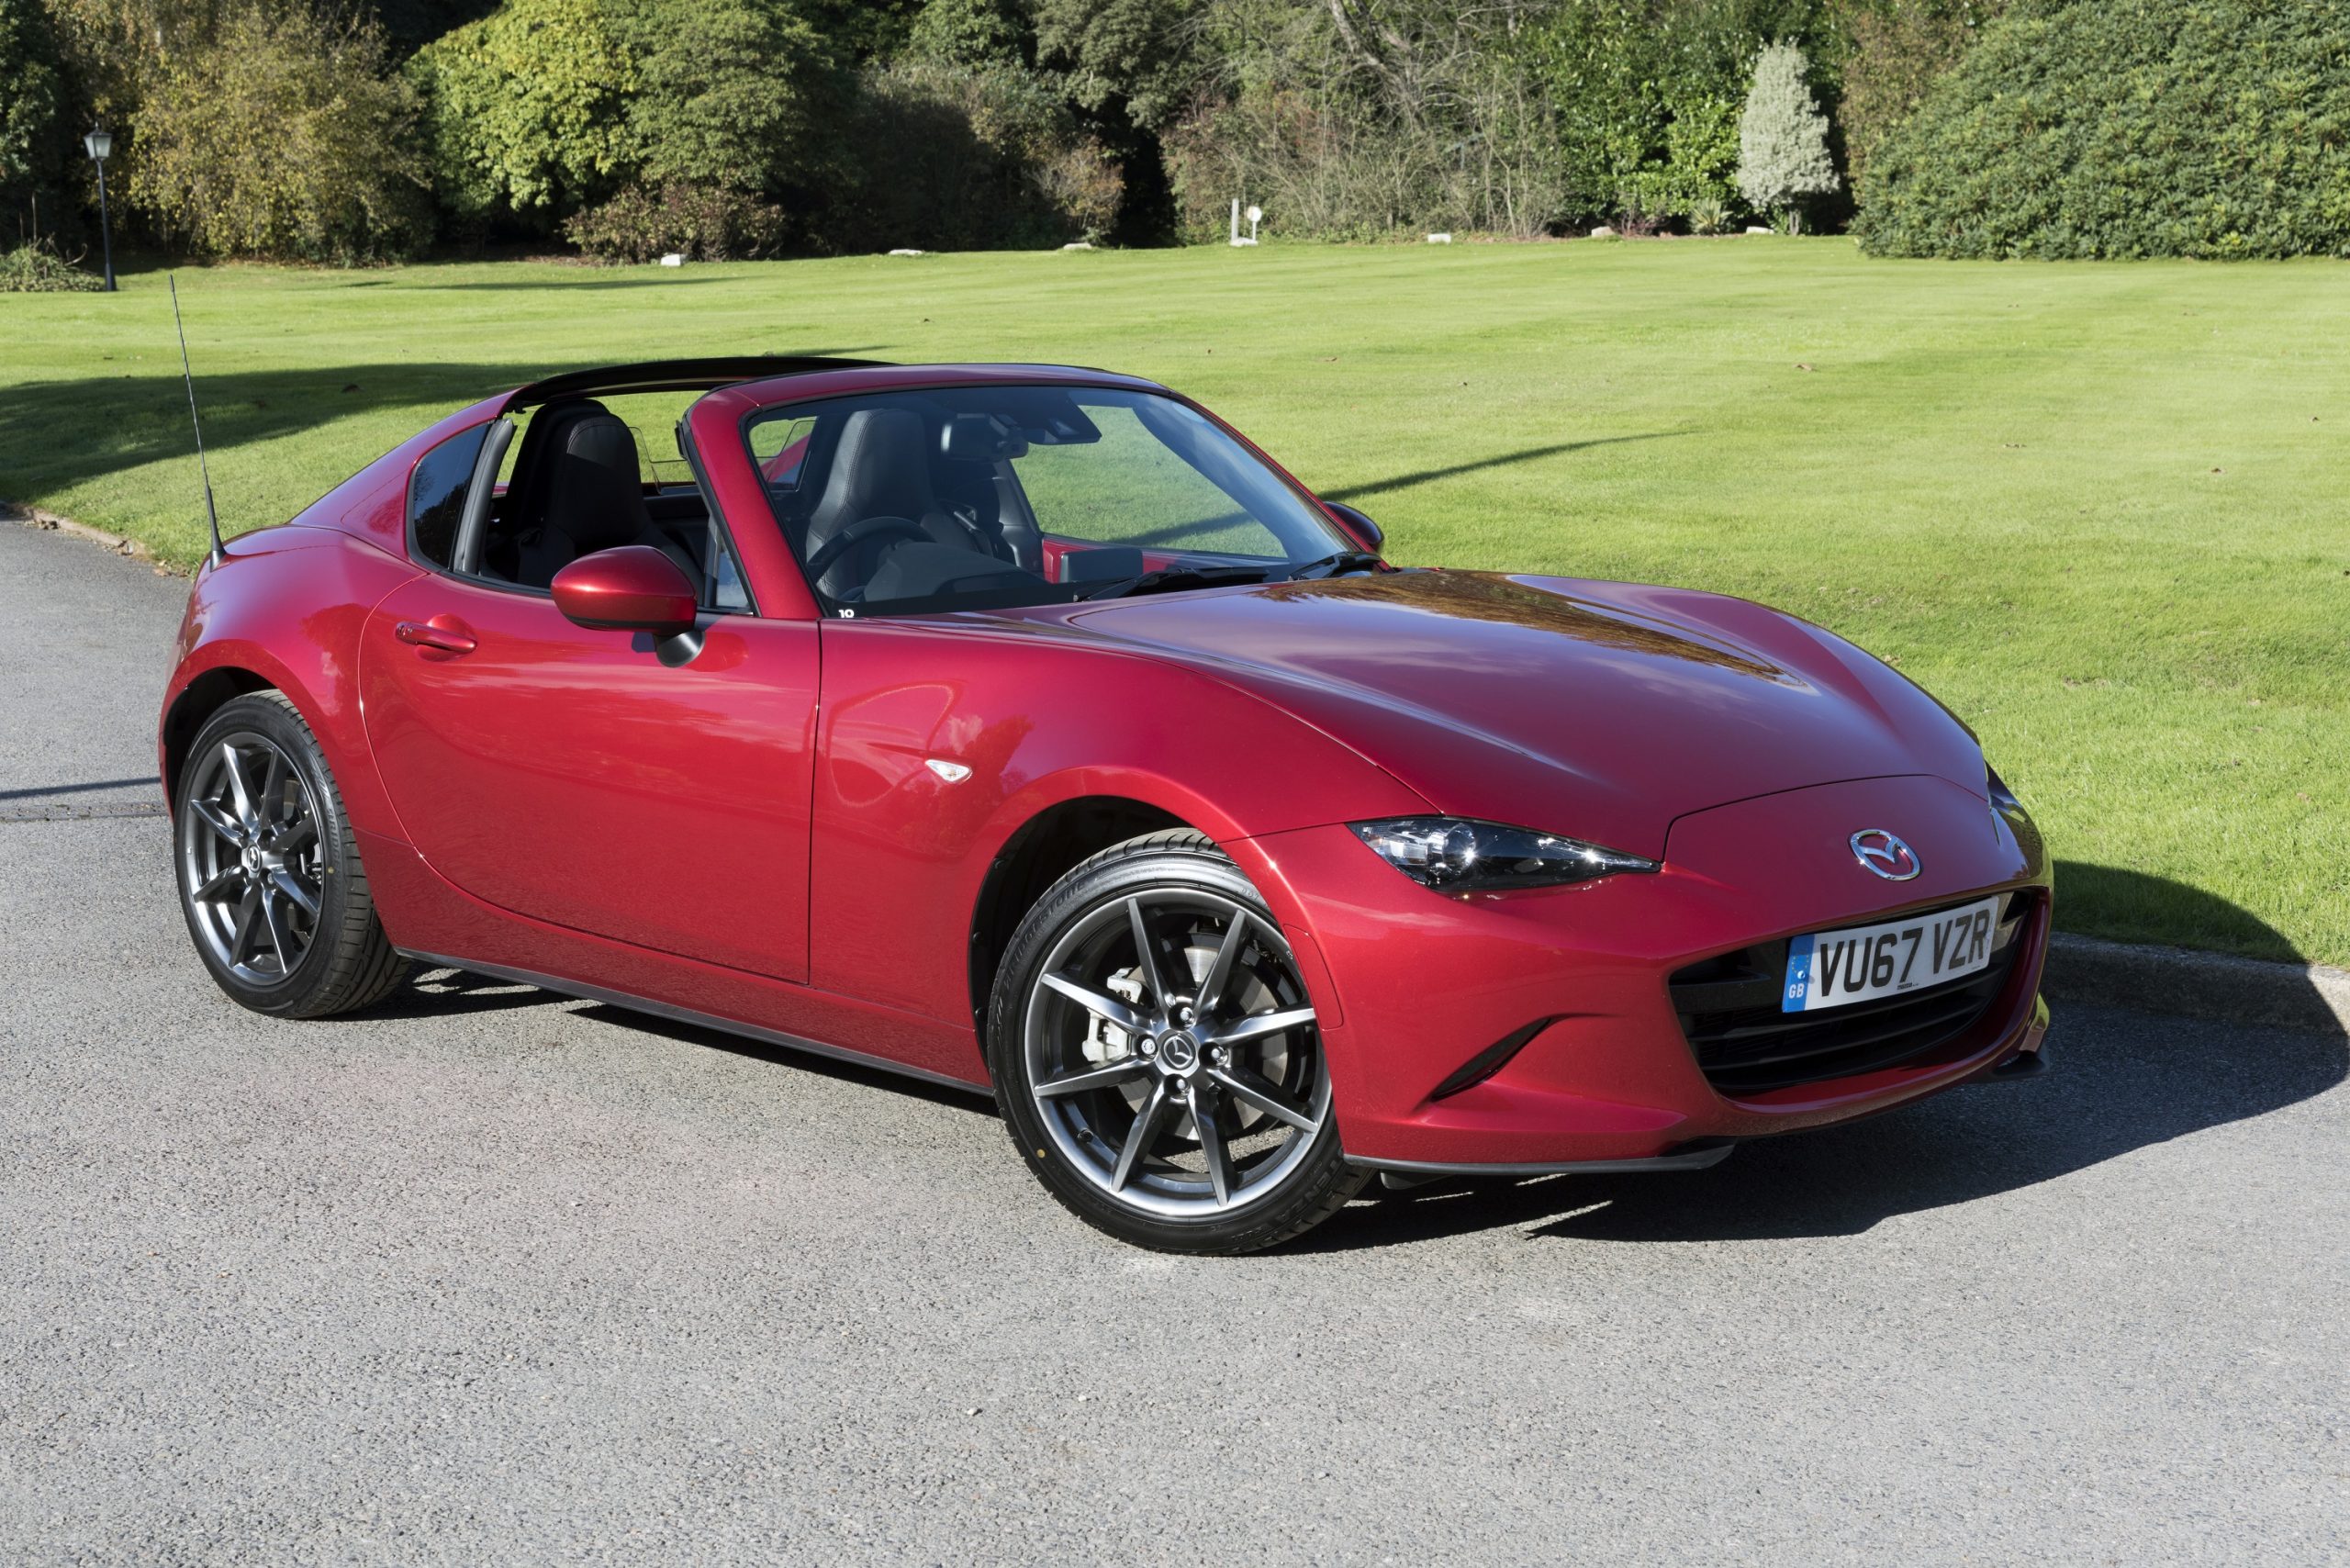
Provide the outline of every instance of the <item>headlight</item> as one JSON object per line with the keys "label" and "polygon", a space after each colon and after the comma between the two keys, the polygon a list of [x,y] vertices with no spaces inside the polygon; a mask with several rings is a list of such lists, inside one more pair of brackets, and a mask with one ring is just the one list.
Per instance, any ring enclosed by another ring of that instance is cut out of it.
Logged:
{"label": "headlight", "polygon": [[1429,888],[1450,892],[1529,889],[1578,883],[1617,873],[1656,871],[1659,863],[1580,841],[1524,828],[1460,818],[1418,817],[1351,823],[1350,828],[1370,848],[1403,874]]}

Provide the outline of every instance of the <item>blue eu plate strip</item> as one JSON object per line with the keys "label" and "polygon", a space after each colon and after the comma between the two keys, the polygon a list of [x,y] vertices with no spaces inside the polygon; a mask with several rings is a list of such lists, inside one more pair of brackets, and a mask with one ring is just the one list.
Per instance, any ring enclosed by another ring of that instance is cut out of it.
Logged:
{"label": "blue eu plate strip", "polygon": [[1795,937],[1790,944],[1782,1006],[1783,1013],[1806,1012],[1811,977],[1815,937],[1811,934]]}

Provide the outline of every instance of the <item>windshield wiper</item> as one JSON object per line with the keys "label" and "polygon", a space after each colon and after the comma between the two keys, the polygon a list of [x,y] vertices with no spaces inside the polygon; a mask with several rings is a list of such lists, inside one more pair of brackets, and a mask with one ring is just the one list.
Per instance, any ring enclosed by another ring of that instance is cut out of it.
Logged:
{"label": "windshield wiper", "polygon": [[1350,571],[1377,570],[1382,564],[1381,556],[1368,552],[1346,550],[1304,564],[1286,574],[1284,581],[1336,577]]}
{"label": "windshield wiper", "polygon": [[1111,580],[1094,591],[1079,595],[1085,599],[1129,596],[1172,588],[1262,581],[1268,576],[1268,568],[1241,566],[1172,566],[1148,571],[1133,577]]}

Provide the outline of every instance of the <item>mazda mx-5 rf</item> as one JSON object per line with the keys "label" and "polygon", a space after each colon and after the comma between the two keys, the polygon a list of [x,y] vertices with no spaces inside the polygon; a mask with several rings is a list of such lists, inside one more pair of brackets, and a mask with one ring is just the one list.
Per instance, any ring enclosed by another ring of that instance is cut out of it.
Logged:
{"label": "mazda mx-5 rf", "polygon": [[1146,380],[1069,367],[766,360],[676,362],[562,375],[458,411],[370,465],[290,521],[229,541],[195,581],[158,737],[184,913],[200,959],[234,1001],[278,1017],[310,1018],[375,1003],[415,964],[457,968],[993,1093],[1018,1155],[1075,1215],[1131,1243],[1224,1253],[1279,1244],[1333,1214],[1371,1177],[1704,1168],[1748,1139],[1848,1121],[1963,1083],[2034,1075],[2048,1016],[2038,993],[2052,902],[2041,837],[1966,726],[1902,676],[1828,631],[1747,601],[1683,588],[1389,566],[1370,518],[1316,496],[1202,407]]}

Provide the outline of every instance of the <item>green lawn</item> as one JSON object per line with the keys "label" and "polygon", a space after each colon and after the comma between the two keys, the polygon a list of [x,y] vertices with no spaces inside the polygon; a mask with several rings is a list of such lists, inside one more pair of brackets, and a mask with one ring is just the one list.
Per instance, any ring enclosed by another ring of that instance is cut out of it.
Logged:
{"label": "green lawn", "polygon": [[[1019,254],[621,270],[499,263],[339,274],[227,268],[181,279],[223,517],[231,531],[279,520],[431,417],[496,388],[560,368],[668,354],[753,351],[1076,362],[1139,372],[1202,396],[1317,487],[1381,518],[1398,560],[1661,580],[1753,596],[1825,623],[1894,660],[1979,728],[1996,762],[2039,814],[2060,859],[2059,924],[2090,934],[2350,963],[2350,269],[2338,264],[1978,264],[1863,261],[1844,241],[1772,241]],[[200,550],[200,515],[162,276],[134,273],[119,296],[0,297],[0,494],[142,539],[183,563]]]}

